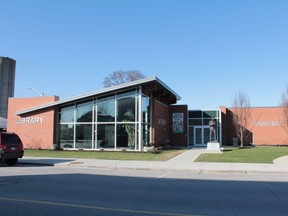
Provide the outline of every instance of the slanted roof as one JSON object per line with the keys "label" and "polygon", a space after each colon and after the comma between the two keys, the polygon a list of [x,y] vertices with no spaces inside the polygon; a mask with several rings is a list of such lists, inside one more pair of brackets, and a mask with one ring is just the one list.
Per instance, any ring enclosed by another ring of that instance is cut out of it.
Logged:
{"label": "slanted roof", "polygon": [[81,95],[80,95],[46,104],[17,112],[16,115],[20,115],[56,106],[64,106],[72,103],[78,101],[84,100],[95,97],[103,96],[117,92],[132,89],[138,86],[142,86],[142,92],[147,95],[151,97],[155,98],[163,103],[167,104],[167,105],[175,103],[182,98],[171,89],[157,77],[150,77],[118,85],[106,88],[93,92]]}

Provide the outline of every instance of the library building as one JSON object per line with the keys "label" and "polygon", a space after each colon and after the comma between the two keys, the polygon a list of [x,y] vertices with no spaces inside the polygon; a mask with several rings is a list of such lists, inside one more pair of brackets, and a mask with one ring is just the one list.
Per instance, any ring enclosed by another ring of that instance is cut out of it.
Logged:
{"label": "library building", "polygon": [[[227,108],[222,106],[214,110],[189,110],[187,105],[177,104],[181,97],[157,77],[150,77],[139,80],[103,89],[87,94],[61,100],[56,96],[44,96],[24,98],[8,98],[7,130],[17,133],[21,138],[25,148],[40,149],[53,149],[58,148],[70,150],[83,150],[144,151],[147,146],[166,146],[178,148],[197,147],[206,147],[210,139],[209,121],[213,118],[216,122],[216,139],[222,146],[239,145],[233,124],[233,116],[236,108]],[[246,145],[288,145],[287,134],[283,125],[283,107],[252,107],[250,123],[247,129],[250,135]]]}

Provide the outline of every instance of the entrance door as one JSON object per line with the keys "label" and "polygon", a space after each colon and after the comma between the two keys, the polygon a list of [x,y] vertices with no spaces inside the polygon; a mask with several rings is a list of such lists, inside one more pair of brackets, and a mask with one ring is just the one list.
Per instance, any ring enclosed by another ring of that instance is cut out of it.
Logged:
{"label": "entrance door", "polygon": [[207,146],[207,144],[209,141],[210,137],[210,133],[209,126],[195,126],[194,129],[194,146]]}

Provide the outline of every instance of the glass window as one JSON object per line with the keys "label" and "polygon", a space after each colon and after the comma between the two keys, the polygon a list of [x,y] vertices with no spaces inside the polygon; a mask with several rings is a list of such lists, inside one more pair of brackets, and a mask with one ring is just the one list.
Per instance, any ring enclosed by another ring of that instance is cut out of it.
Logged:
{"label": "glass window", "polygon": [[217,117],[217,111],[216,110],[212,110],[210,111],[203,111],[203,118],[208,118]]}
{"label": "glass window", "polygon": [[143,119],[142,118],[143,123],[150,123],[150,98],[146,96],[143,96],[142,99],[142,117]]}
{"label": "glass window", "polygon": [[78,122],[92,122],[92,110],[93,102],[91,101],[89,102],[88,102],[77,105],[76,120]]}
{"label": "glass window", "polygon": [[142,133],[143,142],[143,146],[149,146],[151,142],[150,141],[150,125],[146,124],[143,124],[142,127],[143,132]]}
{"label": "glass window", "polygon": [[134,122],[135,120],[135,96],[133,95],[129,96],[131,97],[122,98],[117,100],[117,119],[118,123],[120,121]]}
{"label": "glass window", "polygon": [[78,124],[76,127],[76,135],[75,148],[84,149],[91,149],[92,147],[92,124]]}
{"label": "glass window", "polygon": [[189,125],[202,125],[202,119],[189,119]]}
{"label": "glass window", "polygon": [[96,147],[99,148],[114,148],[115,133],[114,130],[114,124],[97,124],[97,136]]}
{"label": "glass window", "polygon": [[68,107],[62,108],[60,109],[60,113],[59,117],[60,119],[60,123],[69,122],[74,122],[74,110],[75,106],[70,106]]}
{"label": "glass window", "polygon": [[117,147],[127,147],[131,149],[134,149],[135,147],[135,122],[134,124],[128,123],[124,123],[126,124],[118,124],[117,127]]}
{"label": "glass window", "polygon": [[202,118],[202,111],[189,111],[189,118]]}
{"label": "glass window", "polygon": [[74,148],[73,143],[74,145],[74,124],[61,124],[60,127],[60,147],[63,148]]}
{"label": "glass window", "polygon": [[97,122],[115,122],[115,96],[110,96],[112,97],[102,98],[97,100]]}

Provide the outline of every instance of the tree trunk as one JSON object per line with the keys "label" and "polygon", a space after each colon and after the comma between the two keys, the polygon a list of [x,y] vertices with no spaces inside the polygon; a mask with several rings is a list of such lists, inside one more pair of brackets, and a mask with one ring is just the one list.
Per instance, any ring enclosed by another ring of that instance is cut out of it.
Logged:
{"label": "tree trunk", "polygon": [[244,140],[243,135],[243,129],[241,126],[241,128],[240,131],[241,129],[240,134],[240,148],[243,148],[244,145],[243,144]]}

